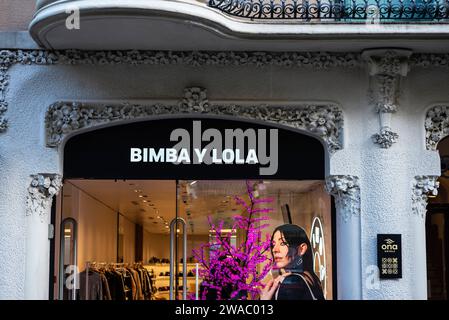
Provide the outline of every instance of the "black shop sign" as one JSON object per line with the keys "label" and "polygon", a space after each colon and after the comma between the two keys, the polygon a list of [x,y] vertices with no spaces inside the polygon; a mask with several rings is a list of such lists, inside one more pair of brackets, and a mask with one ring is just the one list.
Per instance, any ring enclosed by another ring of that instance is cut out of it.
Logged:
{"label": "black shop sign", "polygon": [[116,125],[87,132],[71,137],[64,146],[64,178],[79,179],[255,179],[279,179],[324,180],[325,157],[323,144],[317,139],[286,128],[264,124],[227,119],[186,117],[182,119],[176,118],[159,119]]}

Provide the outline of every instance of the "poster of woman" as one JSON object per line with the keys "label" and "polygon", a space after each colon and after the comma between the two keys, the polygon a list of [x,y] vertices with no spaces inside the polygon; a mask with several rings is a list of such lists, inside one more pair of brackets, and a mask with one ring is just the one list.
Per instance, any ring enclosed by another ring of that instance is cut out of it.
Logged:
{"label": "poster of woman", "polygon": [[304,229],[294,224],[285,224],[277,227],[273,232],[271,239],[271,252],[273,260],[273,264],[272,275],[278,275],[268,282],[260,294],[260,300],[324,300],[323,290],[319,279],[315,273],[313,267],[313,255],[311,243]]}

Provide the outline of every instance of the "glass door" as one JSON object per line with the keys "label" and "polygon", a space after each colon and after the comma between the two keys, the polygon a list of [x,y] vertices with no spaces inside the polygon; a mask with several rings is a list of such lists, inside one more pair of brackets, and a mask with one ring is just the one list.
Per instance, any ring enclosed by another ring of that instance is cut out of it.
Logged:
{"label": "glass door", "polygon": [[[178,217],[185,221],[186,239],[186,255],[182,257],[182,262],[185,262],[186,272],[179,273],[185,282],[187,298],[193,300],[216,299],[216,288],[208,286],[211,279],[206,279],[211,276],[205,273],[205,269],[211,267],[211,260],[217,274],[225,270],[219,270],[220,263],[214,262],[214,256],[218,259],[224,259],[217,254],[227,246],[236,247],[239,241],[243,241],[244,235],[243,230],[236,228],[234,218],[244,213],[235,202],[235,196],[244,194],[245,190],[244,185],[246,181],[230,181],[180,180],[178,184]],[[184,243],[183,231],[178,228],[180,234],[178,247],[183,247]],[[223,292],[222,300],[228,298],[227,293]]]}
{"label": "glass door", "polygon": [[71,218],[66,218],[61,222],[60,249],[60,258],[59,273],[60,271],[59,280],[59,297],[63,300],[77,300],[76,289],[78,286],[77,282],[77,277],[73,275],[77,261],[77,223],[75,219]]}

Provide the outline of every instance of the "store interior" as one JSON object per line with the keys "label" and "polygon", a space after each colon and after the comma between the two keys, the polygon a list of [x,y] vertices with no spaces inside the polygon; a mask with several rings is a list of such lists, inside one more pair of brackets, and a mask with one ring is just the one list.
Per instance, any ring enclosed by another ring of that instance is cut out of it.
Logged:
{"label": "store interior", "polygon": [[[285,223],[297,224],[306,230],[313,246],[315,261],[314,270],[321,280],[327,300],[333,298],[332,252],[333,248],[331,197],[325,192],[324,181],[316,180],[289,181],[277,180],[262,180],[256,181],[232,180],[96,180],[66,179],[57,200],[54,262],[56,278],[54,292],[55,299],[169,300],[170,224],[175,218],[184,218],[187,237],[187,257],[183,257],[183,225],[177,224],[174,228],[174,255],[177,267],[175,279],[176,283],[174,297],[182,300],[183,286],[182,262],[187,261],[187,293],[194,299],[198,297],[198,289],[202,279],[197,276],[197,270],[201,265],[194,256],[192,250],[211,240],[211,221],[215,224],[223,223],[222,232],[230,232],[233,243],[242,241],[243,236],[239,230],[232,229],[235,215],[245,215],[245,209],[234,200],[236,196],[248,200],[248,184],[256,196],[271,199],[268,226],[262,230],[264,234],[271,234],[276,227]],[[124,285],[124,293],[118,291],[114,282],[118,273],[125,273],[138,280]],[[81,274],[87,271],[88,275],[97,270],[101,270],[102,291],[90,292],[95,281]],[[75,265],[81,276],[75,280],[73,290],[67,284],[70,267]],[[108,282],[109,292],[105,293],[104,288]]]}

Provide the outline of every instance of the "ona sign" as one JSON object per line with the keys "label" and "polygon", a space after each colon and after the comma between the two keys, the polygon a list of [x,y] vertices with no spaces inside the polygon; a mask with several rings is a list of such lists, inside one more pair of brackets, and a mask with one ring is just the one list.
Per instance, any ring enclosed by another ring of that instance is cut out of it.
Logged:
{"label": "ona sign", "polygon": [[398,245],[396,244],[384,244],[380,247],[385,251],[390,251],[390,250],[394,251],[398,249]]}
{"label": "ona sign", "polygon": [[402,265],[401,242],[401,234],[378,234],[377,237],[378,254],[377,261],[378,259],[379,277],[381,279],[402,278]]}

